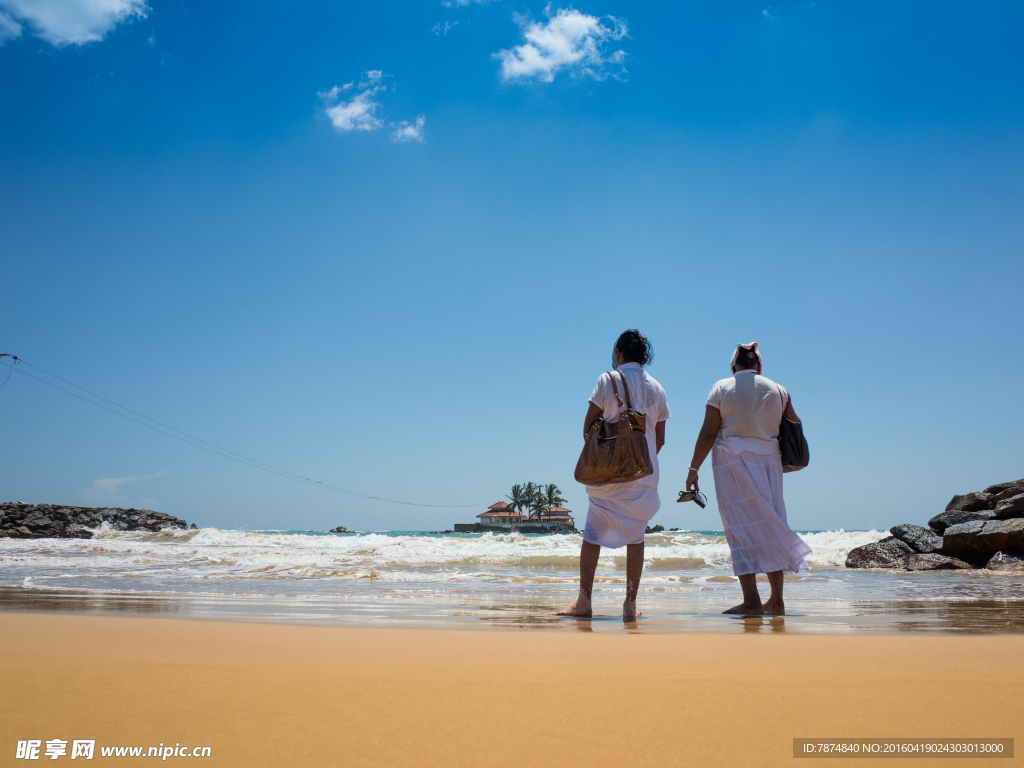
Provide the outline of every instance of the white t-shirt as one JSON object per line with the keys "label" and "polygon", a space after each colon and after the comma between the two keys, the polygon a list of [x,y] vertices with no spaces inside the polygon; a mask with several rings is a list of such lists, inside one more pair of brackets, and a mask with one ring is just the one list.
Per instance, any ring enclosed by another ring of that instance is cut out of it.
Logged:
{"label": "white t-shirt", "polygon": [[779,427],[789,394],[784,388],[753,370],[740,370],[732,377],[718,381],[712,388],[708,397],[707,404],[719,409],[722,420],[721,427],[715,445],[734,455],[745,451],[761,454],[781,455],[778,441]]}
{"label": "white t-shirt", "polygon": [[[612,373],[616,377],[615,385],[625,406],[626,399],[619,373],[625,375],[631,403],[634,410],[646,415],[645,434],[653,467],[653,474],[637,480],[614,485],[619,489],[626,490],[637,486],[658,489],[659,467],[656,446],[656,424],[671,417],[665,389],[637,363],[625,363]],[[609,373],[605,372],[599,377],[589,401],[602,409],[602,416],[608,424],[618,422],[620,409]]]}

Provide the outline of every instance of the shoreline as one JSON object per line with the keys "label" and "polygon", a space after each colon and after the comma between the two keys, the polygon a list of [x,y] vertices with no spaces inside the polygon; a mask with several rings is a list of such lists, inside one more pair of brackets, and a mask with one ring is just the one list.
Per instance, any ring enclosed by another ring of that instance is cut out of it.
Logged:
{"label": "shoreline", "polygon": [[215,765],[583,766],[620,764],[761,766],[792,761],[793,737],[1019,737],[1024,705],[1017,693],[1024,683],[1021,636],[822,636],[782,634],[642,634],[477,632],[443,629],[347,628],[124,617],[2,613],[0,639],[6,652],[5,696],[0,699],[0,730],[6,750],[18,739],[96,739],[98,745],[182,744],[211,746]]}
{"label": "shoreline", "polygon": [[[272,624],[319,627],[434,629],[487,632],[497,629],[555,633],[560,637],[578,631],[577,621],[552,615],[575,597],[576,583],[554,585],[506,585],[505,589],[440,595],[414,588],[404,593],[388,586],[368,593],[319,594],[126,591],[63,587],[0,585],[0,614],[23,614],[160,618],[252,624]],[[954,596],[964,577],[955,572],[910,575],[898,585],[905,591],[915,585],[919,596],[905,594],[900,601],[864,595],[855,601],[802,596],[808,578],[788,577],[786,616],[741,617],[720,613],[735,603],[734,578],[710,577],[708,587],[676,587],[697,591],[669,592],[663,587],[641,588],[640,608],[645,614],[636,624],[623,624],[620,612],[625,583],[619,574],[609,573],[598,579],[594,614],[587,631],[603,634],[710,634],[729,635],[759,632],[807,635],[1024,635],[1024,605],[1019,578],[1012,574],[992,574],[1001,584],[1003,598],[936,598],[931,594],[940,588]],[[886,573],[855,575],[857,581],[887,579]],[[726,589],[708,593],[710,587]]]}

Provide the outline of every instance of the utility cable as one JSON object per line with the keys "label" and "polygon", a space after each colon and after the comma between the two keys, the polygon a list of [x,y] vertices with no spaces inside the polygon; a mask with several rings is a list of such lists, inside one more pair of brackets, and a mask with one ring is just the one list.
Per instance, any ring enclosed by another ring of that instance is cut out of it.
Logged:
{"label": "utility cable", "polygon": [[299,475],[234,452],[176,429],[94,393],[67,380],[50,373],[13,355],[15,360],[116,407],[159,425],[171,431],[166,431],[103,405],[13,366],[5,362],[1,364],[26,376],[130,421],[193,446],[230,460],[289,479],[344,494],[361,498],[408,506],[435,508],[465,508],[476,507],[481,505],[440,505],[409,502],[356,492]]}

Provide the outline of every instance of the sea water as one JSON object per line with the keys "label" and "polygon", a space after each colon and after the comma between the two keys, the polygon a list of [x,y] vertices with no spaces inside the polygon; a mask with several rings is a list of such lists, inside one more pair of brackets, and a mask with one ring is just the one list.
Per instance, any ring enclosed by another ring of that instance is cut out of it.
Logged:
{"label": "sea water", "polygon": [[807,559],[811,570],[786,579],[786,618],[744,620],[720,614],[741,598],[724,537],[721,531],[673,531],[647,535],[639,606],[644,615],[636,625],[621,622],[626,551],[602,550],[595,586],[593,621],[556,618],[551,613],[572,603],[578,588],[579,535],[443,534],[409,531],[373,531],[339,534],[321,532],[216,530],[120,532],[103,528],[91,539],[0,539],[0,611],[65,610],[84,612],[130,612],[199,618],[353,625],[508,627],[595,631],[727,631],[876,632],[913,631],[1024,632],[1024,575],[984,571],[913,573],[847,570],[843,565],[849,549],[883,538],[885,531],[801,531],[812,552]]}

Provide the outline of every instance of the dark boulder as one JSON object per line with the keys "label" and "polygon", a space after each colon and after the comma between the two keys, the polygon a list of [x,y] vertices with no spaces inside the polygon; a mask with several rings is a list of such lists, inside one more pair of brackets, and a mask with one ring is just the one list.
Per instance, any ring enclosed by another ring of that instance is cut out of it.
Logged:
{"label": "dark boulder", "polygon": [[330,530],[331,533],[347,533],[349,532],[347,528],[343,526],[338,526]]}
{"label": "dark boulder", "polygon": [[1019,493],[1000,502],[995,508],[995,518],[999,520],[1004,520],[1013,518],[1024,517],[1024,493]]}
{"label": "dark boulder", "polygon": [[645,531],[646,534],[663,532],[665,529],[663,525],[658,524],[652,527],[648,526]]}
{"label": "dark boulder", "polygon": [[194,523],[192,523],[189,528],[189,530],[198,530],[198,526]]}
{"label": "dark boulder", "polygon": [[187,522],[165,513],[133,509],[103,509],[72,507],[60,505],[30,505],[20,502],[0,503],[0,527],[9,532],[7,536],[18,538],[90,538],[93,534],[85,526],[98,526],[103,522],[116,530],[139,530],[156,532],[174,528],[183,529],[187,527]]}
{"label": "dark boulder", "polygon": [[985,492],[973,492],[967,494],[954,496],[950,502],[946,506],[945,511],[968,511],[966,512],[986,510],[992,508],[991,495]]}
{"label": "dark boulder", "polygon": [[984,567],[989,570],[1010,571],[1024,571],[1024,557],[1020,556],[1024,553],[1012,553],[1000,551],[993,556]]}
{"label": "dark boulder", "polygon": [[882,568],[887,569],[902,568],[910,555],[915,554],[911,547],[897,538],[890,536],[879,541],[852,549],[847,556],[845,564],[847,568]]}
{"label": "dark boulder", "polygon": [[950,526],[973,521],[983,521],[995,519],[995,512],[989,510],[972,512],[957,510],[952,510],[937,515],[928,521],[929,527],[938,534],[942,535],[946,529]]}
{"label": "dark boulder", "polygon": [[972,565],[961,560],[943,555],[929,553],[927,554],[913,554],[907,557],[904,566],[905,570],[910,571],[955,570],[973,569]]}
{"label": "dark boulder", "polygon": [[901,524],[890,529],[891,534],[911,547],[915,552],[926,554],[939,552],[942,546],[942,537],[928,529],[920,526],[909,524]]}
{"label": "dark boulder", "polygon": [[1024,479],[1006,482],[990,486],[984,489],[983,493],[989,494],[992,498],[993,504],[1020,493],[1024,493]]}
{"label": "dark boulder", "polygon": [[1024,518],[1005,520],[974,521],[948,527],[944,532],[942,554],[961,559],[979,567],[986,563],[993,555],[1002,550],[1024,549]]}

